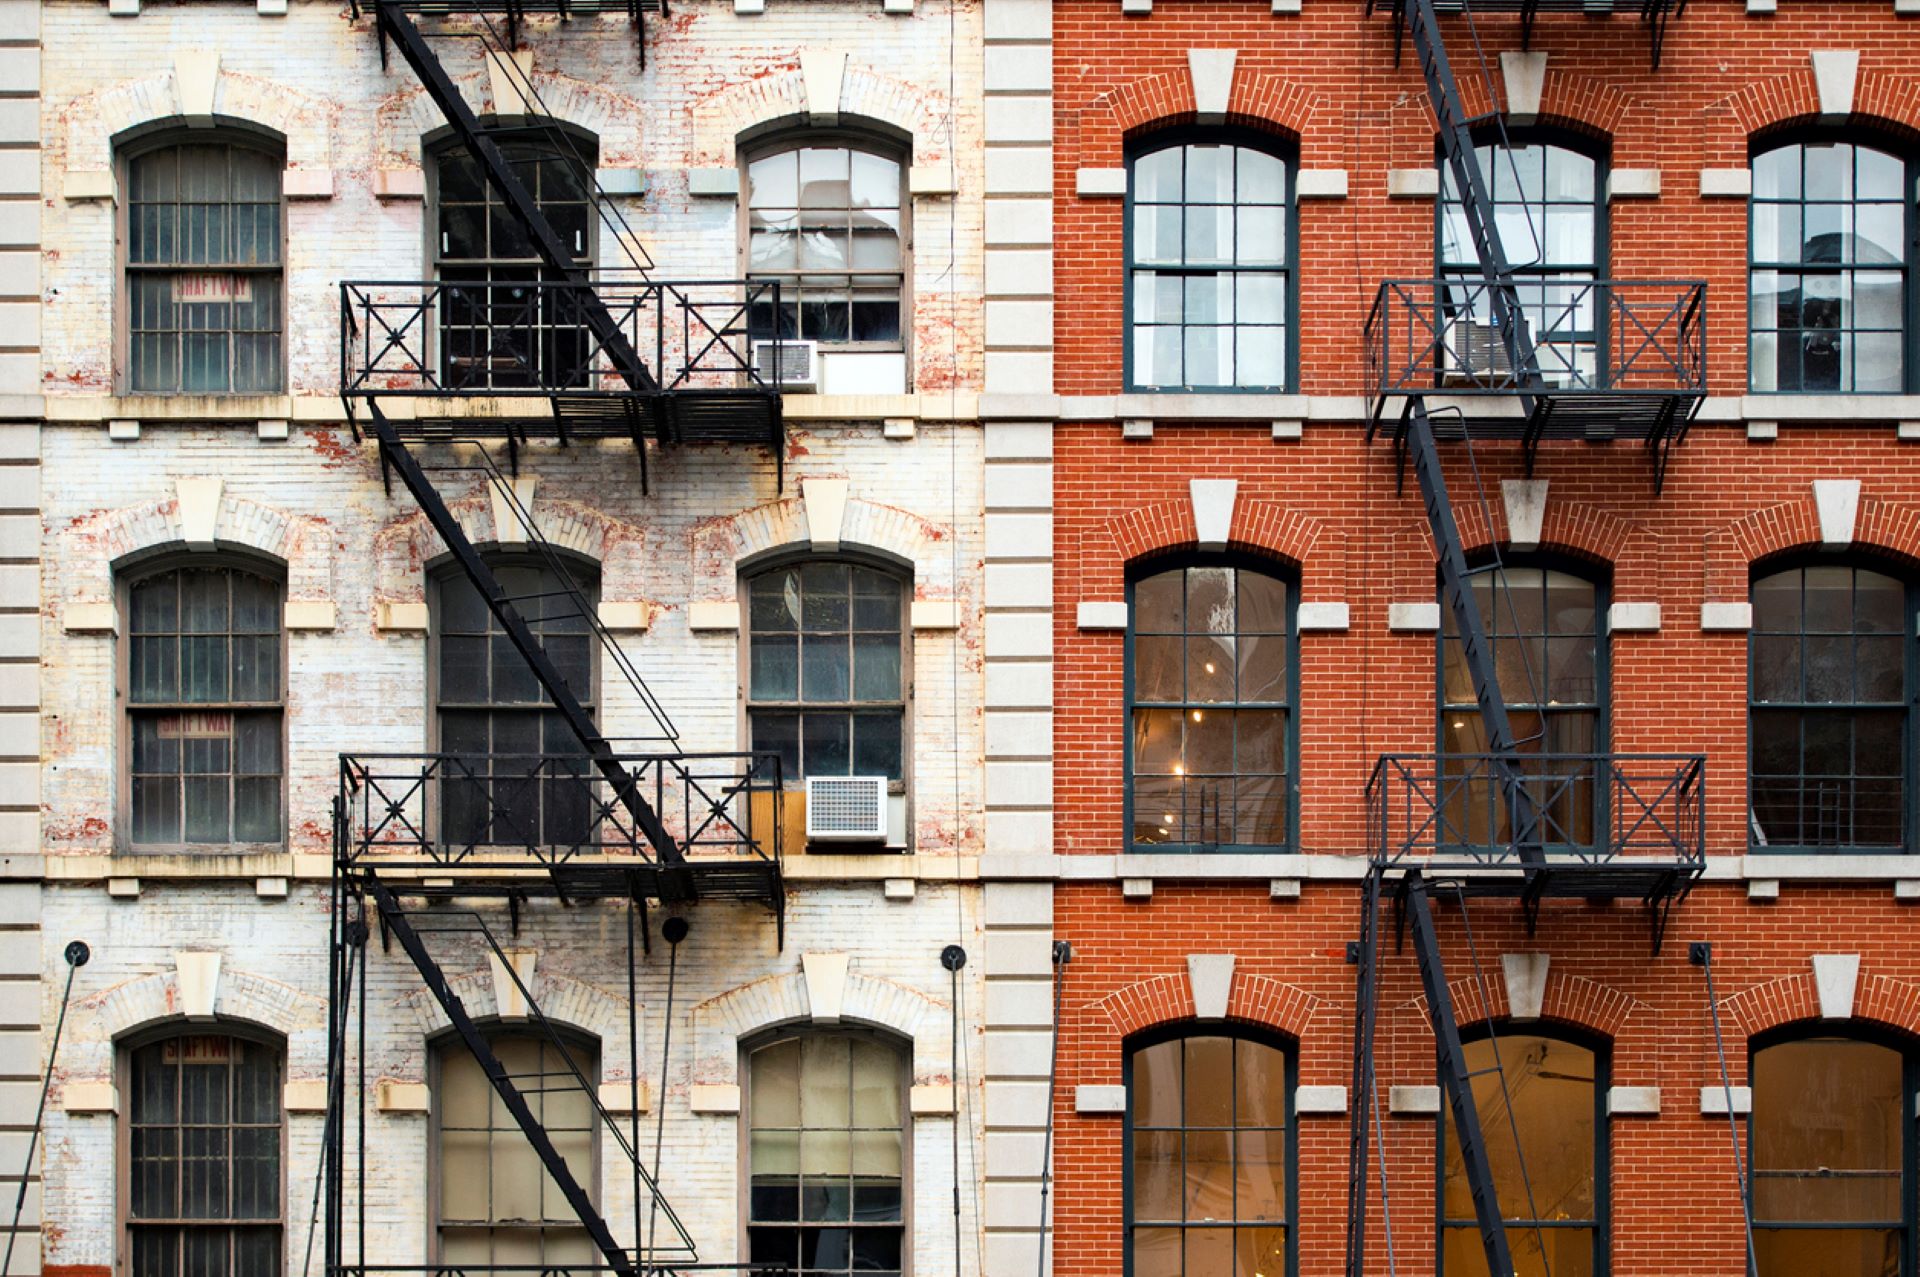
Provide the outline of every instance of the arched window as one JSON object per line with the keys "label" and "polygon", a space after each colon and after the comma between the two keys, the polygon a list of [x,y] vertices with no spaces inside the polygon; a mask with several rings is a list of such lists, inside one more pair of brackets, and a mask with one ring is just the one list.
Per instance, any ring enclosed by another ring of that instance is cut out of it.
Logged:
{"label": "arched window", "polygon": [[1908,278],[1913,214],[1912,173],[1903,158],[1866,144],[1826,139],[1789,142],[1753,156],[1750,220],[1750,385],[1754,391],[1900,393],[1908,384],[1906,349],[1911,302]]}
{"label": "arched window", "polygon": [[283,1251],[283,1057],[280,1048],[250,1037],[217,1032],[167,1036],[135,1047],[126,1054],[125,1212],[132,1277],[175,1277],[187,1273],[222,1274],[226,1277],[280,1277]]}
{"label": "arched window", "polygon": [[[1608,1061],[1603,1046],[1541,1031],[1523,1033],[1505,1031],[1466,1042],[1466,1062],[1516,1272],[1524,1274],[1587,1274],[1606,1271],[1608,1204],[1604,1194],[1607,1134],[1603,1109]],[[1440,1127],[1439,1272],[1448,1277],[1468,1277],[1487,1273],[1486,1258],[1449,1106]]]}
{"label": "arched window", "polygon": [[[1477,145],[1475,159],[1494,206],[1494,219],[1506,257],[1514,270],[1518,298],[1529,326],[1542,376],[1550,386],[1593,386],[1600,375],[1597,356],[1604,315],[1589,284],[1605,275],[1604,164],[1593,155],[1558,141],[1520,136],[1512,146]],[[1452,281],[1449,304],[1461,325],[1446,336],[1450,356],[1462,361],[1461,375],[1484,378],[1504,368],[1505,356],[1452,170],[1442,163],[1443,187],[1437,211],[1436,263],[1441,276]]]}
{"label": "arched window", "polygon": [[1210,560],[1174,566],[1157,565],[1129,583],[1129,823],[1131,844],[1159,849],[1204,849],[1239,846],[1271,850],[1289,843],[1294,776],[1292,708],[1298,686],[1293,594],[1285,580],[1253,566]]}
{"label": "arched window", "polygon": [[1815,1272],[1827,1277],[1902,1277],[1915,1271],[1909,1220],[1915,1164],[1913,1096],[1917,1079],[1912,1052],[1889,1041],[1837,1034],[1827,1027],[1758,1044],[1752,1055],[1752,1107],[1749,1122],[1750,1185],[1755,1253],[1760,1277],[1794,1277]]}
{"label": "arched window", "polygon": [[774,1272],[818,1274],[880,1273],[898,1277],[908,1253],[906,1055],[890,1042],[860,1033],[808,1033],[777,1038],[748,1052],[748,1260],[774,1266]]}
{"label": "arched window", "polygon": [[[602,1261],[588,1234],[541,1163],[523,1131],[505,1111],[477,1061],[455,1040],[435,1051],[437,1076],[433,1096],[436,1191],[433,1201],[438,1264],[453,1266],[525,1266],[590,1265]],[[503,1032],[490,1035],[489,1046],[511,1077],[542,1080],[520,1086],[529,1107],[591,1201],[599,1202],[596,1146],[598,1126],[588,1089],[598,1085],[598,1052],[590,1042],[566,1040],[564,1050],[549,1037]],[[585,1079],[585,1089],[573,1075],[576,1068]]]}
{"label": "arched window", "polygon": [[1750,646],[1750,837],[1757,848],[1902,847],[1905,838],[1910,746],[1908,738],[1908,673],[1915,617],[1907,586],[1890,575],[1861,566],[1826,563],[1766,572],[1753,580]]}
{"label": "arched window", "polygon": [[1126,1061],[1127,1106],[1125,1197],[1127,1263],[1132,1277],[1283,1277],[1294,1272],[1295,1148],[1293,1114],[1295,1063],[1292,1053],[1274,1041],[1222,1025],[1173,1036],[1155,1035],[1131,1046]]}
{"label": "arched window", "polygon": [[284,388],[281,151],[268,143],[235,130],[196,135],[191,143],[172,138],[130,149],[125,156],[127,194],[125,248],[127,338],[126,389],[135,394],[276,394]]}
{"label": "arched window", "polygon": [[140,851],[283,844],[283,742],[282,583],[249,567],[212,558],[150,570],[125,582],[128,782],[125,788],[130,843]]}
{"label": "arched window", "polygon": [[[553,290],[536,287],[552,277],[529,236],[494,189],[478,162],[455,140],[433,151],[433,260],[435,279],[471,287],[448,289],[438,311],[442,383],[468,389],[572,386],[585,383],[590,340],[578,320],[578,309]],[[597,148],[592,138],[570,132],[557,141],[550,129],[494,132],[495,142],[564,245],[583,266],[593,264],[597,222],[590,192]]]}
{"label": "arched window", "polygon": [[[438,750],[455,758],[442,783],[442,841],[449,843],[557,846],[577,843],[591,835],[591,769],[580,741],[560,714],[471,581],[455,568],[438,571],[432,579],[432,668]],[[506,596],[520,600],[523,615],[575,698],[593,715],[598,701],[597,645],[584,617],[577,614],[567,592],[576,588],[593,607],[598,591],[598,575],[586,565],[568,564],[566,580],[545,560],[502,556],[490,565]]]}
{"label": "arched window", "polygon": [[[780,283],[781,337],[899,351],[910,326],[903,319],[908,161],[903,151],[872,138],[810,132],[786,137],[752,148],[746,166],[748,276]],[[772,315],[763,309],[752,318],[755,333],[772,333]]]}
{"label": "arched window", "polygon": [[862,775],[904,782],[907,669],[906,583],[893,573],[858,562],[812,560],[762,571],[747,581],[749,628],[748,712],[752,749],[780,753],[783,779],[796,783],[808,776]]}
{"label": "arched window", "polygon": [[[1606,646],[1601,637],[1605,590],[1596,582],[1566,571],[1534,566],[1509,566],[1477,573],[1471,587],[1483,621],[1515,740],[1522,754],[1587,756],[1605,751]],[[1463,657],[1452,612],[1442,604],[1439,744],[1444,771],[1473,778],[1448,793],[1448,836],[1472,846],[1494,845],[1509,839],[1508,811],[1494,778],[1469,760],[1490,750],[1476,694]],[[1536,799],[1541,805],[1541,840],[1552,845],[1590,846],[1596,837],[1594,764],[1566,758],[1533,765]]]}
{"label": "arched window", "polygon": [[1159,135],[1129,156],[1127,214],[1127,384],[1134,390],[1286,389],[1294,359],[1288,333],[1293,321],[1293,240],[1292,166],[1266,139],[1215,131]]}

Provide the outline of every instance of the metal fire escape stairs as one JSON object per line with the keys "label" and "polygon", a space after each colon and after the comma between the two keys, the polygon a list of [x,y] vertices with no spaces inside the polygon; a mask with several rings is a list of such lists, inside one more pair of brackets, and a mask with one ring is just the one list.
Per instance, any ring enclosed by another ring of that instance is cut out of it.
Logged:
{"label": "metal fire escape stairs", "polygon": [[[1377,1020],[1380,914],[1388,892],[1393,891],[1396,915],[1410,934],[1438,1050],[1438,1066],[1490,1275],[1512,1277],[1515,1270],[1459,1025],[1456,1020],[1426,879],[1416,866],[1389,882],[1382,857],[1375,859],[1365,880],[1359,940],[1348,946],[1357,984],[1348,1194],[1346,1277],[1364,1274],[1370,1147],[1377,1119],[1373,1049]],[[1442,595],[1456,628],[1460,652],[1483,722],[1490,782],[1500,794],[1506,820],[1508,864],[1517,870],[1523,900],[1536,899],[1550,872],[1542,849],[1542,813],[1529,785],[1494,663],[1485,623],[1471,589],[1469,565],[1442,470],[1433,421],[1422,394],[1408,394],[1398,441],[1417,480],[1437,553]],[[1399,38],[1409,39],[1423,74],[1445,164],[1453,179],[1498,337],[1513,375],[1512,393],[1530,423],[1550,412],[1552,388],[1546,384],[1497,226],[1485,176],[1476,160],[1472,129],[1440,30],[1436,0],[1391,0]],[[1468,15],[1486,5],[1456,5]]]}
{"label": "metal fire escape stairs", "polygon": [[[594,819],[620,822],[627,857],[540,865],[547,878],[530,880],[524,868],[487,878],[426,877],[415,866],[392,877],[371,855],[396,829],[430,828],[407,804],[427,809],[427,771],[398,796],[378,791],[373,765],[343,757],[343,798],[335,810],[336,872],[327,1162],[327,1271],[364,1277],[384,1266],[369,1262],[362,1200],[358,1262],[347,1262],[346,1185],[349,1061],[346,1046],[356,970],[361,1031],[361,1194],[365,1194],[365,1088],[366,946],[374,925],[382,942],[397,942],[614,1277],[636,1277],[738,1266],[701,1263],[687,1231],[663,1199],[638,1150],[638,1130],[624,1133],[480,914],[455,903],[467,895],[506,899],[516,928],[525,898],[544,894],[564,905],[591,898],[629,901],[629,980],[632,976],[633,918],[639,917],[643,944],[647,901],[688,902],[706,896],[762,901],[780,918],[784,905],[777,850],[745,869],[688,858],[687,851],[756,780],[712,787],[713,774],[683,754],[668,716],[598,619],[591,602],[483,447],[475,464],[428,467],[372,392],[359,397],[386,476],[399,478],[579,746],[582,757],[569,763],[609,795]],[[565,0],[376,0],[372,7],[383,43],[399,50],[554,279],[580,285],[578,319],[633,396],[660,398],[664,387],[593,288],[592,275],[573,255],[444,69],[413,16],[505,18],[515,26],[529,14],[613,10],[612,6]],[[569,683],[533,627],[560,617],[582,619],[658,729],[644,740],[663,741],[670,752],[648,782],[632,756],[620,753]],[[529,1032],[557,1047],[564,1069],[531,1075],[511,1073],[457,993],[428,936],[462,936],[510,976]],[[583,1091],[597,1124],[631,1165],[635,1206],[633,1246],[625,1247],[544,1126],[528,1097],[568,1090]],[[511,596],[472,542],[431,475],[479,472],[496,510],[510,512],[519,534],[561,584],[557,592]],[[661,778],[670,771],[708,806],[670,829]],[[373,810],[364,833],[352,828],[346,796],[357,792]],[[662,10],[661,0],[626,0],[625,11]],[[651,1224],[640,1227],[643,1202]]]}

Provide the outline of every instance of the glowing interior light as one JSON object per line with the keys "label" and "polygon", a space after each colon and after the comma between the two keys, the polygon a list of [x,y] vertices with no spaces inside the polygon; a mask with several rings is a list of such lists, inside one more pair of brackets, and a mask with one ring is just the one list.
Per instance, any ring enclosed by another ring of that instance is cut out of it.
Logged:
{"label": "glowing interior light", "polygon": [[1211,662],[1207,662],[1204,667],[1207,674],[1211,675],[1216,672],[1215,664]]}
{"label": "glowing interior light", "polygon": [[1203,711],[1196,709],[1192,711],[1192,718],[1194,722],[1199,722],[1203,721]]}

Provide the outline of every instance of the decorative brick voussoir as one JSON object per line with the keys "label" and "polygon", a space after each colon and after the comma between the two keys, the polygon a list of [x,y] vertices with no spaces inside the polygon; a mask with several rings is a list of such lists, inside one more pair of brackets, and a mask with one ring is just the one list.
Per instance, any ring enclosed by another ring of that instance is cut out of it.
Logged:
{"label": "decorative brick voussoir", "polygon": [[[61,531],[71,568],[62,577],[65,604],[102,603],[114,598],[114,574],[148,555],[186,546],[176,501],[170,498],[116,510],[67,524]],[[215,528],[216,543],[256,553],[286,567],[288,598],[299,601],[325,601],[334,597],[333,527],[321,516],[299,514],[227,493],[221,497]]]}

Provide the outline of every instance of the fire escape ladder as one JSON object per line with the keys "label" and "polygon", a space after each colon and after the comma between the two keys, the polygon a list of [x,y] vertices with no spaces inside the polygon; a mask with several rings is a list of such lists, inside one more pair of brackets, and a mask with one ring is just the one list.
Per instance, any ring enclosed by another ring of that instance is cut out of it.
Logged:
{"label": "fire escape ladder", "polygon": [[1405,910],[1437,1045],[1441,1083],[1454,1123],[1454,1128],[1490,1274],[1494,1277],[1513,1277],[1515,1273],[1484,1134],[1472,1089],[1472,1079],[1454,1012],[1424,879],[1417,871],[1409,873],[1403,886]]}
{"label": "fire escape ladder", "polygon": [[[365,883],[374,900],[381,926],[403,949],[470,1055],[476,1062],[615,1277],[638,1277],[672,1270],[679,1262],[698,1263],[694,1246],[680,1219],[660,1196],[654,1176],[641,1163],[636,1146],[623,1133],[565,1051],[564,1044],[516,974],[512,977],[537,1036],[559,1045],[569,1067],[551,1074],[517,1075],[510,1073],[449,983],[446,974],[429,949],[423,935],[391,889],[375,875],[367,875]],[[528,1094],[574,1090],[584,1093],[596,1121],[611,1133],[622,1154],[632,1160],[643,1191],[651,1196],[660,1220],[674,1237],[663,1249],[655,1238],[642,1250],[639,1237],[632,1252],[621,1246],[606,1219],[561,1154],[527,1101]],[[437,924],[457,918],[457,925],[424,929],[479,934],[494,960],[513,970],[485,923],[476,914],[436,915],[432,919]],[[673,1255],[661,1260],[662,1249]]]}
{"label": "fire escape ladder", "polygon": [[[454,84],[428,42],[405,9],[403,0],[378,0],[377,19],[382,35],[393,42],[480,168],[505,207],[524,230],[554,279],[584,286],[591,282],[591,271],[579,264]],[[578,301],[581,318],[630,390],[639,394],[655,394],[662,388],[654,370],[649,370],[618,320],[591,287],[583,287]]]}
{"label": "fire escape ladder", "polygon": [[1363,1277],[1364,1269],[1369,1165],[1376,1077],[1372,1045],[1377,1021],[1377,967],[1382,874],[1370,869],[1364,884],[1360,939],[1352,945],[1350,955],[1355,967],[1356,993],[1352,1087],[1350,1095],[1350,1134],[1345,1277]]}
{"label": "fire escape ladder", "polygon": [[473,545],[419,463],[405,445],[375,400],[368,400],[368,422],[385,462],[399,477],[494,616],[580,744],[592,765],[599,771],[663,863],[680,865],[684,860],[681,846],[640,791],[637,781],[617,759],[614,748],[576,696],[486,562]]}

